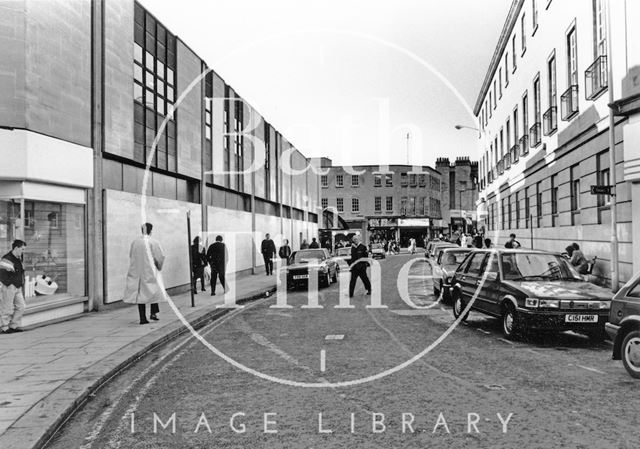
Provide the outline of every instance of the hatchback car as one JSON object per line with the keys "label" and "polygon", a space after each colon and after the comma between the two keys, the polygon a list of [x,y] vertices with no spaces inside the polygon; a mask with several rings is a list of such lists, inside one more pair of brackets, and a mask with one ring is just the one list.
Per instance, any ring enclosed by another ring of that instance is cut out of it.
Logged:
{"label": "hatchback car", "polygon": [[640,378],[640,274],[637,274],[622,287],[614,296],[612,300],[609,316],[609,321],[606,325],[606,330],[610,337],[614,343],[612,356],[614,360],[618,360],[622,359],[623,364],[628,373],[635,378]]}
{"label": "hatchback car", "polygon": [[456,270],[466,257],[473,249],[456,247],[457,248],[445,248],[438,250],[437,254],[433,262],[432,268],[433,284],[433,291],[436,298],[442,293],[444,301],[451,299],[449,290],[451,286],[451,282]]}
{"label": "hatchback car", "polygon": [[340,259],[347,263],[349,266],[351,262],[351,247],[343,247],[341,248],[337,248],[335,251],[334,259]]}
{"label": "hatchback car", "polygon": [[605,339],[605,324],[608,318],[612,295],[609,290],[584,281],[571,264],[559,254],[533,250],[511,249],[491,249],[487,250],[474,250],[457,269],[453,278],[451,292],[454,303],[453,311],[456,318],[462,315],[468,304],[472,304],[471,309],[493,316],[502,318],[502,329],[505,336],[509,338],[528,331],[559,331],[572,330],[584,333],[594,340]]}
{"label": "hatchback car", "polygon": [[435,243],[425,252],[425,256],[428,258],[432,258],[435,254],[438,249],[445,248],[460,248],[460,246],[453,243],[440,241]]}
{"label": "hatchback car", "polygon": [[319,286],[329,286],[332,282],[336,282],[339,270],[337,261],[333,259],[327,249],[308,249],[293,252],[289,259],[289,265],[285,268],[287,275],[287,285],[294,288],[308,285],[309,277],[313,272],[317,273]]}

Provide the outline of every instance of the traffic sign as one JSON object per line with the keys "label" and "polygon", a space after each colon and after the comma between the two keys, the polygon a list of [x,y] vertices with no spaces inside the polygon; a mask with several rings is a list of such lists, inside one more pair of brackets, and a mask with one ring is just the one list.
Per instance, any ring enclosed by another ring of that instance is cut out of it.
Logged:
{"label": "traffic sign", "polygon": [[611,195],[612,193],[612,186],[596,185],[591,185],[590,190],[592,195],[597,195],[602,194]]}

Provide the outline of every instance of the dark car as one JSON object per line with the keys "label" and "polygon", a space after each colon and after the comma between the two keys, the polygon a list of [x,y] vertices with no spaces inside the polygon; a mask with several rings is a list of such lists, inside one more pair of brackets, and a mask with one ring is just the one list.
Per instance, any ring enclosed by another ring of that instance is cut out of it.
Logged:
{"label": "dark car", "polygon": [[451,281],[458,267],[472,250],[471,248],[464,248],[457,247],[453,248],[443,248],[437,251],[437,255],[433,262],[432,268],[433,284],[433,292],[437,299],[442,292],[444,300],[450,300],[450,294],[449,290],[451,286]]}
{"label": "dark car", "polygon": [[640,378],[640,275],[636,275],[623,286],[614,296],[612,300],[609,316],[609,323],[606,324],[606,330],[613,342],[613,359],[618,360],[622,359],[623,364],[628,373],[635,378]]}
{"label": "dark car", "polygon": [[310,273],[317,273],[319,286],[328,286],[333,282],[337,281],[338,266],[337,262],[333,259],[327,249],[308,249],[293,252],[289,259],[289,264],[286,268],[287,276],[287,285],[294,288],[308,285]]}
{"label": "dark car", "polygon": [[612,295],[608,290],[585,281],[564,257],[558,254],[541,251],[514,249],[487,249],[473,251],[457,269],[453,278],[451,292],[454,303],[454,315],[457,319],[474,298],[471,309],[493,316],[502,318],[503,332],[509,339],[518,334],[536,330],[558,332],[568,330],[581,332],[598,341],[605,338],[605,324],[608,318]]}

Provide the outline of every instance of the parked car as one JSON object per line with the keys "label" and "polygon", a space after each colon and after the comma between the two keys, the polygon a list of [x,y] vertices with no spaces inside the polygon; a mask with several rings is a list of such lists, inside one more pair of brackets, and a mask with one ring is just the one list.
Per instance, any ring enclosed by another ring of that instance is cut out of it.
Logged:
{"label": "parked car", "polygon": [[379,243],[375,243],[371,244],[371,257],[375,259],[379,258],[383,260],[386,256],[383,245]]}
{"label": "parked car", "polygon": [[310,271],[316,271],[319,281],[319,286],[328,286],[333,282],[337,281],[338,266],[337,261],[332,258],[328,250],[324,249],[313,249],[301,250],[293,252],[289,259],[289,265],[285,268],[287,273],[287,285],[294,288],[308,285]]}
{"label": "parked car", "polygon": [[434,257],[436,251],[440,248],[459,248],[461,247],[453,243],[439,241],[441,242],[435,242],[425,253],[426,258],[430,258]]}
{"label": "parked car", "polygon": [[433,291],[436,298],[442,293],[445,301],[450,299],[450,292],[451,282],[456,270],[472,250],[471,248],[463,248],[458,247],[454,248],[446,248],[438,249],[438,253],[435,258],[432,266],[433,286]]}
{"label": "parked car", "polygon": [[351,261],[351,247],[345,247],[341,248],[337,248],[335,251],[334,259],[341,259],[350,265]]}
{"label": "parked car", "polygon": [[451,289],[454,316],[458,318],[475,296],[471,309],[493,316],[502,318],[503,334],[509,338],[528,331],[559,331],[572,330],[587,334],[591,339],[600,340],[605,338],[605,324],[608,318],[612,295],[608,290],[585,281],[568,261],[559,254],[541,251],[517,249],[487,249],[473,251],[456,270]]}
{"label": "parked car", "polygon": [[615,361],[622,359],[623,364],[628,373],[635,378],[640,378],[640,274],[637,274],[622,287],[614,296],[612,300],[609,316],[609,321],[606,325],[606,330],[614,344],[612,357]]}

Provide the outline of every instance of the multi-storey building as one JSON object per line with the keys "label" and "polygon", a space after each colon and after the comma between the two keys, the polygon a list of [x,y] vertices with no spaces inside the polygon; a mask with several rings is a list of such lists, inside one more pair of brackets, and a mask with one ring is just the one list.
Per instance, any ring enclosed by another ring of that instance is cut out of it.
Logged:
{"label": "multi-storey building", "polygon": [[[297,246],[300,240],[318,234],[319,177],[314,170],[304,170],[311,163],[247,103],[188,46],[149,11],[133,0],[80,0],[73,2],[24,0],[0,5],[0,54],[3,62],[0,90],[0,252],[7,252],[14,238],[26,239],[25,267],[31,280],[37,275],[49,275],[58,286],[55,294],[31,296],[24,324],[72,315],[121,301],[131,240],[139,236],[143,220],[154,223],[153,233],[168,254],[162,276],[170,292],[189,285],[186,215],[190,211],[192,233],[207,238],[223,233],[231,254],[229,269],[240,273],[253,271],[263,262],[252,233],[282,234]],[[204,72],[202,81],[187,89]]]}
{"label": "multi-storey building", "polygon": [[421,245],[424,238],[441,231],[442,225],[441,195],[440,191],[442,178],[439,172],[428,166],[395,165],[383,166],[370,165],[348,166],[332,166],[330,160],[323,159],[322,169],[326,174],[321,175],[321,208],[334,211],[343,219],[351,232],[360,234],[367,241],[396,239],[405,247],[412,236]]}
{"label": "multi-storey building", "polygon": [[448,158],[437,158],[436,163],[436,169],[442,176],[440,192],[441,196],[442,218],[446,234],[464,232],[471,233],[477,229],[476,202],[478,198],[478,161],[472,161],[467,157],[458,157],[452,164]]}
{"label": "multi-storey building", "polygon": [[[561,251],[572,242],[578,242],[588,257],[597,256],[599,260],[595,272],[603,282],[610,282],[611,260],[619,253],[618,278],[624,281],[640,268],[639,246],[634,248],[633,236],[640,236],[639,220],[631,207],[635,185],[626,181],[640,181],[636,165],[640,155],[637,95],[639,91],[640,39],[632,18],[640,17],[638,2],[598,0],[561,1],[553,0],[514,0],[509,12],[476,102],[474,112],[478,120],[480,159],[480,194],[478,210],[488,231],[493,234],[497,244],[504,244],[510,232],[516,233],[521,243],[541,249]],[[591,185],[614,186],[618,245],[611,245],[612,197],[605,194],[591,195]],[[609,150],[609,102],[617,98],[615,122],[615,166],[611,166]]]}

